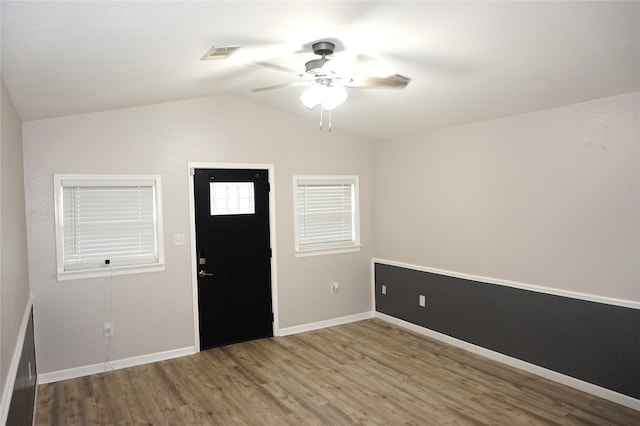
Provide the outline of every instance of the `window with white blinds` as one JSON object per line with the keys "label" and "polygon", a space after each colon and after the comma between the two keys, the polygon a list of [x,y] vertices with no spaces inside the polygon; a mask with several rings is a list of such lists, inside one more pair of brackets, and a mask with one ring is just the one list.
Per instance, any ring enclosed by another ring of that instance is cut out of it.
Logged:
{"label": "window with white blinds", "polygon": [[104,176],[56,175],[56,219],[58,262],[58,279],[67,279],[98,276],[116,273],[118,274],[162,270],[164,261],[161,241],[160,176]]}
{"label": "window with white blinds", "polygon": [[358,180],[357,176],[294,176],[295,222],[296,254],[301,255],[332,253],[347,251],[359,250]]}

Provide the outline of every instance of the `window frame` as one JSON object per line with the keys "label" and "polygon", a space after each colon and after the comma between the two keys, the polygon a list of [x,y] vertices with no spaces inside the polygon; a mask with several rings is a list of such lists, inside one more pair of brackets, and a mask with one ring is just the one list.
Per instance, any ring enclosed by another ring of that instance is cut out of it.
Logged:
{"label": "window frame", "polygon": [[[294,252],[296,257],[301,257],[356,252],[361,250],[360,229],[359,177],[357,175],[293,175],[293,201],[294,223]],[[311,184],[336,185],[345,183],[349,184],[353,186],[352,212],[352,240],[348,242],[333,242],[323,243],[302,247],[300,243],[299,233],[300,229],[299,225],[298,208],[298,187],[302,184]]]}
{"label": "window frame", "polygon": [[[58,281],[62,281],[132,274],[164,271],[165,267],[163,227],[161,175],[106,175],[84,174],[54,174],[54,211],[56,247],[56,273]],[[157,261],[150,263],[144,263],[121,265],[104,265],[97,268],[65,269],[64,259],[63,198],[63,183],[68,181],[78,182],[82,185],[91,186],[131,187],[136,182],[144,181],[153,183],[155,211],[155,234],[157,257]]]}
{"label": "window frame", "polygon": [[[246,181],[223,182],[213,181],[209,183],[210,201],[210,216],[226,216],[249,215],[255,215],[255,186],[253,181],[244,182]],[[222,199],[222,197],[215,197],[216,190],[215,189],[217,185],[224,186],[227,193],[225,200],[227,202],[232,200],[237,202],[237,207],[217,208],[217,200]],[[249,208],[243,208],[241,205],[243,199],[238,192],[241,188],[242,185],[246,184],[249,196],[245,199],[249,201]],[[235,190],[237,197],[228,197],[228,191]]]}

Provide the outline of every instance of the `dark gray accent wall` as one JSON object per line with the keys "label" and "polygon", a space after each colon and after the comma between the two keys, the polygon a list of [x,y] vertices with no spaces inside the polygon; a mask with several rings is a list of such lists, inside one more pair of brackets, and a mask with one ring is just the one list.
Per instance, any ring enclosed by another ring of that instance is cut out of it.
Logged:
{"label": "dark gray accent wall", "polygon": [[37,376],[34,339],[33,320],[33,309],[32,309],[27,328],[23,344],[22,353],[17,372],[9,410],[7,420],[7,426],[29,426],[33,424],[35,396]]}
{"label": "dark gray accent wall", "polygon": [[[542,293],[376,263],[375,268],[375,298],[377,311],[467,342],[603,387],[640,400],[640,310]],[[426,307],[419,306],[419,295],[426,297]],[[386,285],[386,295],[382,294],[382,285]]]}

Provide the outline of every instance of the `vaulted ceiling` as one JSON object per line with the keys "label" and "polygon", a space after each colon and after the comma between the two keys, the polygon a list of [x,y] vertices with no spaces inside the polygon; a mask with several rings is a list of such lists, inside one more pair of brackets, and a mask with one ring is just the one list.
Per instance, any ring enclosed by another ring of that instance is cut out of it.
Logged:
{"label": "vaulted ceiling", "polygon": [[[313,41],[328,39],[336,42],[335,62],[353,66],[356,57],[367,59],[358,63],[358,71],[380,76],[399,73],[412,79],[406,89],[348,89],[349,99],[333,113],[333,127],[366,139],[384,139],[424,130],[527,112],[640,90],[640,2],[542,2],[303,1],[199,1],[1,1],[1,65],[2,75],[23,121],[214,95],[230,95],[309,120],[309,126],[318,126],[319,110],[308,111],[298,99],[305,87],[293,86],[253,93],[250,89],[300,81],[305,62],[316,57],[310,47]],[[233,45],[243,46],[226,60],[200,60],[210,47]]]}

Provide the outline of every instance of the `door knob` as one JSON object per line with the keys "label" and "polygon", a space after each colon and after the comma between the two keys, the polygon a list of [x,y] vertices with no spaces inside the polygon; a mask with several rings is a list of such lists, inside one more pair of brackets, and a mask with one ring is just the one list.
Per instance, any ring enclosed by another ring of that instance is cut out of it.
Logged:
{"label": "door knob", "polygon": [[203,270],[202,268],[198,273],[199,277],[212,276],[214,275],[212,273],[208,273]]}

